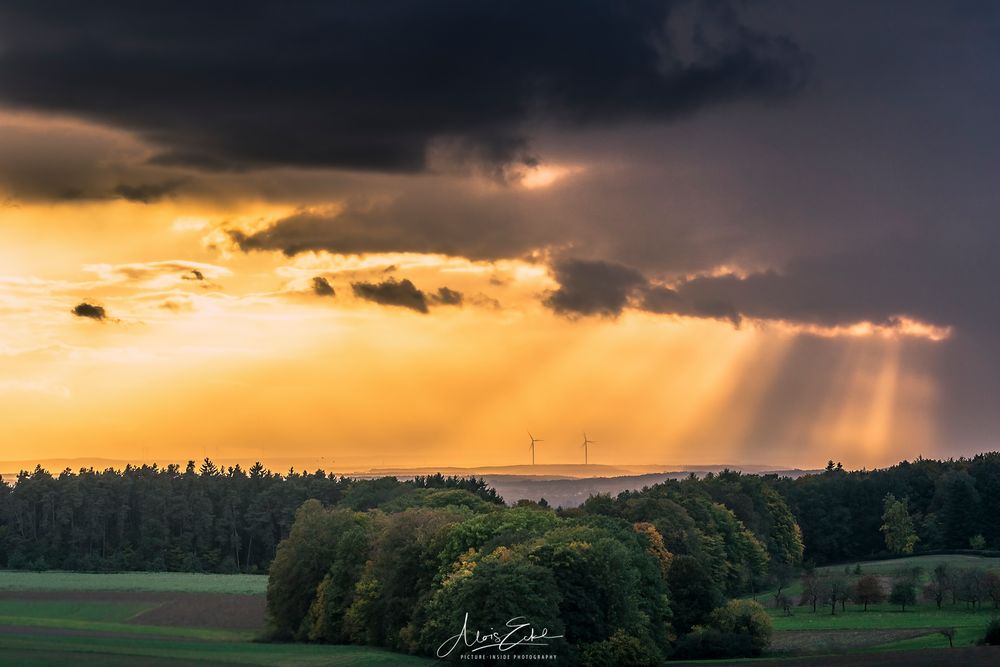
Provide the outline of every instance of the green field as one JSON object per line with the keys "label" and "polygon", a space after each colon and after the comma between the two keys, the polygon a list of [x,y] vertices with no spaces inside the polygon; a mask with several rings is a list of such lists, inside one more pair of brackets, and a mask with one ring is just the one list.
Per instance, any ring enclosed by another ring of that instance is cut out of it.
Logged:
{"label": "green field", "polygon": [[[257,640],[263,627],[262,613],[265,576],[158,573],[89,574],[73,573],[37,573],[1,571],[0,576],[0,667],[74,664],[79,667],[129,665],[200,667],[215,665],[265,665],[279,667],[409,665],[430,665],[433,661],[364,647],[265,643]],[[866,613],[853,604],[831,616],[829,608],[794,607],[790,617],[773,608],[771,593],[764,591],[757,596],[770,612],[776,632],[770,656],[847,653],[948,647],[948,640],[938,629],[956,628],[955,646],[969,646],[982,636],[985,627],[996,613],[987,605],[976,611],[948,603],[939,611],[933,603],[923,601],[904,612],[889,604],[871,605]],[[1000,569],[1000,559],[960,556],[928,556],[860,563],[862,574],[890,575],[903,568],[919,566],[927,573],[942,561],[955,568],[973,565]],[[213,623],[212,614],[198,616],[200,606],[221,600],[236,601],[240,610],[248,607],[241,601],[254,601],[259,622],[256,626],[233,628]],[[183,613],[163,619],[154,615],[170,605]],[[821,574],[844,574],[845,565],[818,568]],[[785,590],[797,600],[802,586],[795,582]],[[855,563],[846,566],[853,577]]]}
{"label": "green field", "polygon": [[[869,605],[868,612],[849,602],[844,610],[838,605],[835,616],[830,613],[830,607],[820,605],[814,614],[810,605],[793,607],[790,617],[773,608],[772,592],[758,595],[758,600],[767,607],[773,621],[775,632],[772,650],[773,655],[805,653],[896,650],[949,647],[948,639],[937,630],[948,628],[956,628],[955,646],[969,646],[981,638],[988,623],[1000,614],[988,601],[975,611],[969,609],[962,603],[952,605],[948,599],[940,611],[933,602],[921,600],[918,592],[918,604],[901,611],[899,606],[889,604]],[[923,571],[917,586],[922,586],[928,579],[928,574],[938,564],[945,563],[954,568],[975,566],[987,569],[1000,569],[1000,559],[961,555],[920,556],[880,561],[860,562],[861,573],[888,577],[905,568],[920,567]],[[816,569],[819,574],[848,575],[853,578],[856,564],[829,566]],[[800,581],[795,581],[784,592],[797,603],[802,589]]]}
{"label": "green field", "polygon": [[[922,555],[877,561],[860,562],[863,574],[891,574],[900,569],[910,567],[920,567],[926,572],[933,569],[937,564],[944,563],[955,568],[977,566],[989,569],[1000,569],[1000,558],[979,556],[963,554],[952,554],[948,555]],[[852,573],[855,563],[818,567],[819,573],[842,573],[847,566]]]}
{"label": "green field", "polygon": [[232,575],[165,572],[158,573],[136,572],[99,574],[68,572],[46,572],[0,571],[0,591],[127,591],[262,594],[266,593],[267,575]]}
{"label": "green field", "polygon": [[[0,572],[0,667],[33,667],[71,664],[79,667],[129,665],[200,667],[215,665],[262,665],[280,667],[414,665],[433,664],[428,660],[365,647],[267,643],[255,641],[263,627],[254,630],[207,627],[204,618],[197,618],[197,602],[221,598],[256,601],[259,609],[266,582],[265,577],[144,573],[98,574]],[[166,624],[146,623],[141,616],[169,603],[182,610],[187,606],[193,614],[188,622],[175,616]]]}

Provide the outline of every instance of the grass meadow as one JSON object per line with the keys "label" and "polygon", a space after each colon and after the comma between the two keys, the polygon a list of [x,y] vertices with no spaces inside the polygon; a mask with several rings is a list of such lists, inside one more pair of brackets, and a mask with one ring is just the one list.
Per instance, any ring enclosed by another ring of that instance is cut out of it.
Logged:
{"label": "grass meadow", "polygon": [[[279,667],[409,665],[430,665],[433,661],[364,647],[266,643],[258,641],[263,625],[264,576],[167,573],[132,573],[110,574],[1,572],[0,577],[0,667],[27,667],[71,664],[75,667],[133,665],[167,666],[260,665]],[[938,610],[932,602],[921,601],[904,612],[890,604],[870,605],[867,612],[851,604],[831,616],[829,607],[794,606],[790,616],[774,608],[772,591],[762,591],[756,598],[769,609],[776,633],[769,657],[867,653],[948,647],[948,639],[938,631],[943,628],[955,628],[954,646],[972,646],[996,613],[987,603],[974,612],[961,603]],[[918,566],[923,569],[921,585],[935,565],[944,562],[954,568],[973,566],[1000,569],[1000,559],[969,556],[919,556],[910,558],[860,563],[862,573],[890,576],[902,568]],[[784,590],[797,601],[802,585],[796,581]],[[845,565],[818,568],[821,573],[844,574]],[[854,577],[855,564],[846,565],[847,573]]]}
{"label": "grass meadow", "polygon": [[[161,573],[84,574],[80,573],[36,573],[4,571],[0,573],[0,667],[31,667],[72,665],[76,667],[132,665],[202,667],[217,665],[257,665],[278,667],[416,665],[432,664],[429,660],[363,647],[265,643],[257,641],[263,626],[263,600],[267,577],[247,575],[210,575]],[[238,627],[225,627],[241,611],[245,617]]]}
{"label": "grass meadow", "polygon": [[[978,610],[969,609],[963,602],[952,604],[948,598],[940,611],[933,602],[920,599],[918,590],[918,604],[901,610],[899,606],[886,603],[869,606],[867,611],[849,602],[844,610],[838,605],[836,614],[831,614],[830,607],[820,605],[814,614],[810,605],[793,607],[789,616],[774,608],[773,591],[758,594],[757,599],[769,609],[775,630],[771,651],[772,655],[797,655],[805,653],[839,653],[855,651],[882,651],[949,647],[949,639],[938,630],[955,628],[954,646],[971,646],[982,636],[988,623],[1000,614],[987,599]],[[828,566],[816,569],[819,574],[839,574],[854,577],[856,565],[860,565],[862,575],[871,574],[888,577],[905,568],[919,567],[923,570],[918,580],[918,588],[927,582],[929,573],[941,562],[952,568],[977,566],[987,569],[1000,569],[1000,559],[963,555],[938,556],[922,556]],[[801,582],[795,581],[783,591],[797,603],[802,589]]]}
{"label": "grass meadow", "polygon": [[210,574],[167,572],[84,573],[49,571],[44,572],[2,571],[0,575],[0,591],[127,591],[172,592],[244,594],[253,595],[267,593],[267,575],[228,574]]}

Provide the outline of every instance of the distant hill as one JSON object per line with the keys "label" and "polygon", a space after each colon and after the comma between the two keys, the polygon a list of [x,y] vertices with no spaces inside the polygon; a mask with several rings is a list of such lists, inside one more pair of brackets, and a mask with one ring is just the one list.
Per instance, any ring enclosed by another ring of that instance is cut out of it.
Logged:
{"label": "distant hill", "polygon": [[388,476],[407,477],[439,473],[445,475],[470,476],[517,476],[538,479],[562,479],[635,476],[654,474],[697,473],[717,472],[727,469],[750,473],[764,473],[777,472],[788,473],[792,476],[798,476],[808,471],[775,466],[732,464],[689,465],[672,465],[666,464],[652,465],[554,464],[458,467],[440,466],[377,468],[347,473],[351,476],[367,477]]}
{"label": "distant hill", "polygon": [[[403,479],[438,473],[448,476],[470,476],[483,477],[510,503],[522,498],[536,500],[544,498],[554,506],[572,507],[581,503],[590,495],[597,493],[616,494],[626,489],[638,489],[669,479],[679,479],[693,473],[699,476],[727,469],[750,473],[776,473],[784,476],[797,477],[814,471],[758,465],[724,464],[690,465],[654,465],[552,464],[466,467],[442,466],[375,468],[345,470],[332,458],[266,458],[261,462],[274,472],[284,472],[291,468],[300,471],[321,469],[350,477],[367,478],[391,476]],[[20,470],[32,470],[39,464],[53,474],[69,469],[75,472],[82,468],[121,469],[128,465],[142,465],[138,460],[91,458],[54,458],[50,459],[0,462],[0,478],[12,482]],[[245,467],[253,464],[249,459],[212,459],[223,468],[239,464]],[[161,468],[173,462],[184,467],[188,461],[158,461]]]}
{"label": "distant hill", "polygon": [[[543,498],[553,507],[575,507],[581,504],[590,496],[600,493],[614,495],[626,490],[640,490],[645,487],[660,483],[668,479],[683,479],[692,474],[702,477],[709,472],[717,472],[708,470],[696,471],[685,470],[651,474],[625,476],[557,479],[510,475],[483,475],[484,479],[509,503],[513,503],[520,499],[539,501]],[[794,477],[821,472],[820,470],[795,470],[767,471],[781,476]]]}

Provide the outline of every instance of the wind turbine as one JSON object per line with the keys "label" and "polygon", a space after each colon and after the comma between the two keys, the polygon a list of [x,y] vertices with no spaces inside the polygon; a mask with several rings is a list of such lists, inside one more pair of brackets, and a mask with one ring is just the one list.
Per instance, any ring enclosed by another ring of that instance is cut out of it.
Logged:
{"label": "wind turbine", "polygon": [[535,465],[535,443],[544,441],[541,439],[535,439],[529,431],[528,433],[531,443],[529,447],[532,453],[532,465]]}
{"label": "wind turbine", "polygon": [[587,465],[588,461],[589,445],[598,443],[596,441],[588,439],[586,432],[584,430],[583,435],[583,441],[582,446],[585,451],[585,465]]}

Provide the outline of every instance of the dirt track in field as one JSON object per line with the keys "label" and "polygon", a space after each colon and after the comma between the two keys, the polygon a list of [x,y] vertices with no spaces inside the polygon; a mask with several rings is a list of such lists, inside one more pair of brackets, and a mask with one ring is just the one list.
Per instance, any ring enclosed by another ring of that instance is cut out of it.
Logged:
{"label": "dirt track in field", "polygon": [[24,625],[0,625],[0,637],[11,636],[22,638],[30,636],[39,637],[77,637],[107,639],[123,639],[133,641],[141,640],[146,641],[153,640],[166,641],[177,640],[187,642],[210,641],[184,636],[180,636],[124,632],[116,632],[85,630]]}
{"label": "dirt track in field", "polygon": [[233,630],[261,630],[265,624],[266,601],[264,595],[253,595],[206,593],[116,591],[2,591],[0,599],[51,601],[126,602],[154,603],[156,607],[131,618],[129,622],[134,624]]}
{"label": "dirt track in field", "polygon": [[[751,663],[755,667],[951,667],[995,667],[1000,664],[1000,647],[970,647],[947,649],[931,649],[908,651],[857,653],[845,655],[756,661]],[[737,663],[744,666],[749,663]]]}
{"label": "dirt track in field", "polygon": [[938,634],[936,629],[886,629],[882,630],[797,630],[775,632],[769,651],[778,654],[801,655],[838,653],[880,645],[930,634]]}

